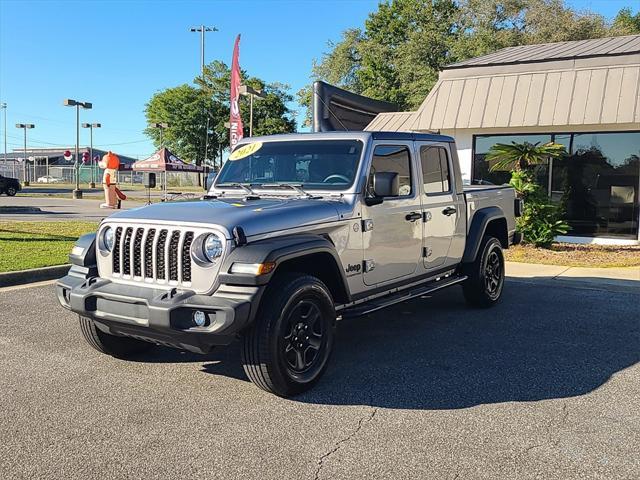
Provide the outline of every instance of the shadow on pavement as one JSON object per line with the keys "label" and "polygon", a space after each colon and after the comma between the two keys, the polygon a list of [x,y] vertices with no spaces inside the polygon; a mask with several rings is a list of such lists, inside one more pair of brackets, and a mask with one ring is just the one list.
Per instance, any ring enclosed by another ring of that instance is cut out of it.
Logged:
{"label": "shadow on pavement", "polygon": [[[482,404],[572,397],[585,394],[603,385],[613,374],[635,364],[640,358],[640,296],[621,292],[554,286],[508,281],[502,302],[490,310],[479,310],[466,307],[459,288],[450,289],[430,298],[421,298],[365,317],[339,322],[334,353],[327,372],[314,389],[295,398],[299,402],[319,404],[362,405],[390,408],[419,409],[458,409]],[[204,362],[203,372],[246,380],[240,364],[238,343],[203,356],[163,349],[139,361],[164,362]]]}

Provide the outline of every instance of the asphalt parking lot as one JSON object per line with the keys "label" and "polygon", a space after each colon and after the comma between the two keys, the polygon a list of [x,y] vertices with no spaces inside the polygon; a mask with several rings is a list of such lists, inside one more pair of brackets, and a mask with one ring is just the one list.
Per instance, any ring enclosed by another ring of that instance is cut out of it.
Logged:
{"label": "asphalt parking lot", "polygon": [[161,348],[130,363],[97,354],[83,342],[74,316],[57,306],[52,285],[0,292],[0,478],[112,478],[277,479],[432,478],[436,479],[515,478],[640,478],[640,412],[640,293],[509,280],[502,304],[489,311],[467,309],[457,288],[338,325],[337,347],[327,374],[313,391],[289,401],[262,392],[247,381],[240,366],[238,345],[217,350],[204,357]]}

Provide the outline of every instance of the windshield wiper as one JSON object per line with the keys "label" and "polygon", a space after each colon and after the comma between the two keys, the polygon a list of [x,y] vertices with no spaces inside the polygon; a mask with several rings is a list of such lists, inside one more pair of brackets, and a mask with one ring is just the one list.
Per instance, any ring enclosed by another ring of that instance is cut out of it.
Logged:
{"label": "windshield wiper", "polygon": [[313,198],[322,198],[317,196],[315,197],[307,192],[302,188],[302,184],[282,183],[266,183],[262,184],[257,184],[260,188],[281,187],[287,187],[296,191],[300,195],[310,199]]}
{"label": "windshield wiper", "polygon": [[226,187],[239,188],[243,189],[246,193],[252,197],[259,198],[259,196],[251,189],[250,184],[234,183],[231,182],[227,183],[223,183],[215,185],[215,187],[219,187],[223,188]]}

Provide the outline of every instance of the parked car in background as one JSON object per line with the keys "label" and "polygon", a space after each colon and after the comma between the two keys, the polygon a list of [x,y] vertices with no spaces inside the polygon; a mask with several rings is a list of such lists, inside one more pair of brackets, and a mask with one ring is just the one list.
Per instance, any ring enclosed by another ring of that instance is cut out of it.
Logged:
{"label": "parked car in background", "polygon": [[63,179],[61,178],[48,175],[37,178],[37,183],[62,183]]}
{"label": "parked car in background", "polygon": [[14,196],[22,188],[19,181],[17,179],[0,175],[0,194],[6,193],[9,196]]}

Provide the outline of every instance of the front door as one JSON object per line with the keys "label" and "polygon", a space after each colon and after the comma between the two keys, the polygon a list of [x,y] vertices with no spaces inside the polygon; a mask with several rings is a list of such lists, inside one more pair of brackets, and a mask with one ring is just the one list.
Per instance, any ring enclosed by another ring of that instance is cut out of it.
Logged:
{"label": "front door", "polygon": [[466,213],[459,211],[459,207],[453,181],[451,158],[447,146],[443,144],[418,144],[417,148],[420,159],[422,173],[423,187],[422,201],[424,217],[423,230],[424,246],[423,255],[425,268],[428,270],[443,266],[447,260],[452,240],[456,232],[456,225],[460,217]]}
{"label": "front door", "polygon": [[398,197],[385,197],[382,204],[363,207],[363,246],[364,270],[363,276],[365,285],[373,285],[409,276],[415,272],[420,261],[422,241],[422,219],[420,195],[416,180],[415,169],[412,158],[412,142],[393,144],[375,144],[369,175],[369,182],[374,172],[394,172],[398,174],[400,187]]}

